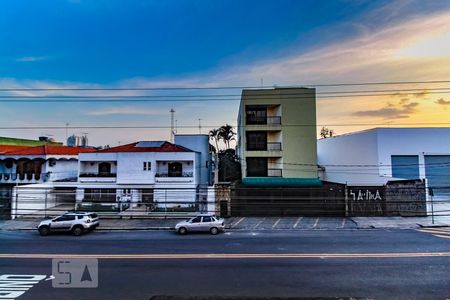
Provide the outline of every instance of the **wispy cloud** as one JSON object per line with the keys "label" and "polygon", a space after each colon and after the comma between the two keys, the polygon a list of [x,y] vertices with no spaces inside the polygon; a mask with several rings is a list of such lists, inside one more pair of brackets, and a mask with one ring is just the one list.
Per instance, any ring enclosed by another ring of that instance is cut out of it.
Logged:
{"label": "wispy cloud", "polygon": [[444,98],[440,98],[438,99],[435,101],[433,101],[437,104],[445,106],[450,106],[450,100],[446,101],[448,100],[444,100]]}
{"label": "wispy cloud", "polygon": [[130,106],[112,106],[106,108],[93,111],[90,111],[85,113],[86,115],[95,116],[121,115],[161,115],[162,113],[166,113],[168,112],[154,109]]}
{"label": "wispy cloud", "polygon": [[21,57],[17,59],[16,60],[16,61],[21,62],[34,62],[43,61],[48,59],[48,56],[24,56],[26,57]]}
{"label": "wispy cloud", "polygon": [[387,119],[398,119],[409,118],[411,114],[415,113],[419,104],[418,102],[405,103],[405,99],[401,99],[399,102],[399,106],[395,108],[395,105],[391,103],[387,103],[386,106],[378,109],[366,110],[357,111],[352,114],[353,116],[362,117],[375,117]]}

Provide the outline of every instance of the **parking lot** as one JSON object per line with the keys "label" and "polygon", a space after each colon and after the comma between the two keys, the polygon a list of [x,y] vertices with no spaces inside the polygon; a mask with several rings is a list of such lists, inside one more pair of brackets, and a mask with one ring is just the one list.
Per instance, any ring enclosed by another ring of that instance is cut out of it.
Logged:
{"label": "parking lot", "polygon": [[357,224],[350,219],[345,218],[319,217],[241,217],[233,217],[226,220],[227,228],[233,229],[250,230],[266,230],[289,229],[293,230],[312,229],[357,229]]}

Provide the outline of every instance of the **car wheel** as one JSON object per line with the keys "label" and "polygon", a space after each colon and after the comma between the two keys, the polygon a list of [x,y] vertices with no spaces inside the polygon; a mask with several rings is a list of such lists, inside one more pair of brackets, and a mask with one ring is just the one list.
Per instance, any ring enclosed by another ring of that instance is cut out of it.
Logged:
{"label": "car wheel", "polygon": [[46,236],[48,235],[50,230],[49,230],[48,226],[43,226],[39,228],[39,232],[41,236]]}
{"label": "car wheel", "polygon": [[187,229],[185,227],[181,227],[178,229],[178,233],[182,235],[186,234],[187,233]]}
{"label": "car wheel", "polygon": [[72,231],[73,235],[78,236],[80,236],[83,232],[83,228],[80,226],[76,226]]}
{"label": "car wheel", "polygon": [[218,234],[219,230],[217,229],[219,228],[213,227],[210,229],[210,233],[213,235],[214,235]]}

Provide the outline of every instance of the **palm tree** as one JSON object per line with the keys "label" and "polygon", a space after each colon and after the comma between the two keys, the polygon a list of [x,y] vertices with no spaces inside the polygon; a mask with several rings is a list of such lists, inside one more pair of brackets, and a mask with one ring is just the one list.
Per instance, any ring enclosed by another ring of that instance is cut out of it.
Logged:
{"label": "palm tree", "polygon": [[216,147],[216,151],[220,150],[219,149],[218,146],[218,142],[220,138],[219,135],[219,129],[213,129],[209,131],[209,136],[211,140],[214,140]]}
{"label": "palm tree", "polygon": [[230,147],[230,143],[233,139],[234,140],[236,139],[234,138],[236,134],[234,131],[232,126],[228,124],[224,125],[219,128],[218,137],[223,140],[225,144],[227,149],[231,148]]}

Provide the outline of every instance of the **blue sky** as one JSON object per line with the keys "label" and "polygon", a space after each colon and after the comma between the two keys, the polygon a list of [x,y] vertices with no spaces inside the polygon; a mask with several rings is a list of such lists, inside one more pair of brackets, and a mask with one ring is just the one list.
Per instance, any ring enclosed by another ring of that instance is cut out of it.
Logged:
{"label": "blue sky", "polygon": [[[205,85],[257,85],[263,77],[265,84],[301,84],[369,80],[429,80],[443,77],[439,71],[414,74],[414,78],[407,78],[409,68],[417,68],[417,58],[407,58],[407,69],[403,66],[383,72],[381,63],[386,63],[386,51],[395,51],[389,58],[400,64],[406,63],[405,58],[395,56],[404,45],[419,42],[421,37],[444,36],[448,33],[443,27],[449,14],[450,1],[366,1],[362,0],[320,1],[180,1],[120,1],[112,0],[84,1],[30,0],[21,1],[7,0],[0,3],[0,87],[114,86]],[[180,124],[195,125],[201,117],[206,124],[219,125],[236,120],[237,104],[160,103],[80,104],[11,104],[2,104],[0,125],[62,125],[68,122],[81,125],[156,124],[168,123],[168,109],[175,105]],[[139,139],[163,139],[168,131],[107,132],[91,132],[91,141],[114,144]],[[368,46],[375,64],[362,69],[367,63],[362,57],[359,65],[348,70],[349,63],[345,53]],[[20,132],[4,130],[0,135],[31,137],[47,132],[39,131]],[[414,31],[414,41],[407,31],[416,24],[425,24]],[[441,55],[437,65],[448,62],[448,55]],[[59,131],[49,133],[62,140],[65,136]],[[330,61],[326,59],[337,53],[343,54]],[[342,116],[351,116],[352,112],[342,110]],[[328,63],[311,65],[310,60]],[[329,112],[325,109],[321,117],[325,118]],[[400,40],[402,45],[389,46]],[[373,109],[383,109],[384,104]],[[16,119],[19,112],[23,118]],[[356,113],[361,110],[355,105]]]}
{"label": "blue sky", "polygon": [[[246,62],[282,55],[289,47],[307,38],[308,42],[303,43],[304,51],[325,41],[313,38],[308,34],[315,29],[349,19],[373,6],[370,1],[358,1],[343,6],[341,1],[133,1],[32,1],[4,1],[0,13],[1,34],[0,39],[2,46],[0,50],[2,76],[20,79],[27,79],[108,83],[131,77],[168,77],[208,71],[224,64]],[[352,34],[338,32],[336,38],[343,34]]]}

